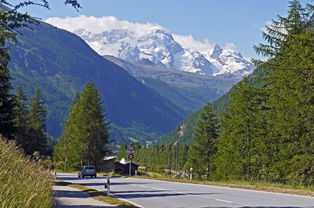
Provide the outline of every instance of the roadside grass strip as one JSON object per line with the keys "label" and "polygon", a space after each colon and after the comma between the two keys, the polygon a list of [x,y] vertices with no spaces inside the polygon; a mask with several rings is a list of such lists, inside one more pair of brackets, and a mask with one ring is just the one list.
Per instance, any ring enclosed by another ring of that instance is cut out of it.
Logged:
{"label": "roadside grass strip", "polygon": [[248,181],[199,181],[193,180],[191,181],[187,179],[174,178],[170,176],[166,176],[161,174],[148,172],[148,176],[136,176],[134,177],[141,178],[152,179],[173,182],[187,183],[204,185],[219,186],[233,188],[238,188],[242,189],[262,191],[269,192],[287,194],[314,197],[314,186],[306,187],[300,186],[296,186],[284,184],[270,183],[266,182]]}
{"label": "roadside grass strip", "polygon": [[138,207],[132,204],[118,199],[118,198],[110,196],[107,196],[107,194],[101,191],[96,190],[88,187],[77,184],[72,183],[59,180],[55,180],[55,184],[58,185],[63,185],[68,186],[79,189],[84,192],[91,196],[93,198],[100,201],[113,205],[117,205],[117,208],[138,208]]}
{"label": "roadside grass strip", "polygon": [[51,176],[50,171],[45,169],[42,165],[28,157],[16,146],[15,142],[2,139],[0,135],[0,208],[53,208],[52,189],[53,180]]}

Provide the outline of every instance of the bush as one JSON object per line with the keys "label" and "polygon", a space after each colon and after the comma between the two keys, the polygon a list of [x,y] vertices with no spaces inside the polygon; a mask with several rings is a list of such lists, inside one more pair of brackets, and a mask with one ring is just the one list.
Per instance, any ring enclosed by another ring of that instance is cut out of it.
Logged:
{"label": "bush", "polygon": [[16,146],[14,142],[10,142],[4,141],[2,137],[0,136],[0,208],[50,208],[53,206],[52,193],[52,187],[53,181],[51,177],[51,174],[40,165],[24,155]]}

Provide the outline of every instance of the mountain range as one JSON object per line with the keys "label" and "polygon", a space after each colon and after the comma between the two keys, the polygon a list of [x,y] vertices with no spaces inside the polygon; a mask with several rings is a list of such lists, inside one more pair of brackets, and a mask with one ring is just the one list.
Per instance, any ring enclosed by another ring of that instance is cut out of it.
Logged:
{"label": "mountain range", "polygon": [[[158,63],[149,62],[145,59],[136,61],[112,56],[99,54],[81,38],[72,33],[42,22],[37,25],[31,25],[31,29],[20,29],[18,37],[18,41],[9,45],[11,58],[10,65],[11,73],[14,79],[14,87],[21,86],[30,98],[36,88],[41,89],[47,104],[47,122],[48,134],[54,137],[60,136],[71,103],[76,93],[81,90],[88,81],[94,81],[102,96],[108,119],[111,123],[111,135],[116,144],[127,143],[131,141],[138,141],[142,143],[154,141],[173,129],[189,114],[201,108],[210,101],[214,101],[228,91],[234,84],[238,82],[245,73],[246,68],[229,73],[218,72],[214,61],[209,65],[217,72],[214,76],[200,71],[196,72],[174,68],[176,65],[166,65],[162,62]],[[182,46],[174,40],[175,36],[163,29],[154,32],[158,35],[165,32],[174,41],[167,45],[167,39],[160,39],[154,43],[148,36],[150,46],[163,44],[168,46],[164,50],[170,50],[173,44],[185,51]],[[211,55],[217,54],[221,59],[230,49],[223,49],[215,46]]]}
{"label": "mountain range", "polygon": [[28,98],[32,96],[35,88],[41,89],[46,102],[48,111],[47,120],[48,134],[57,138],[62,130],[70,105],[73,100],[76,93],[83,89],[84,85],[91,80],[95,83],[101,94],[107,115],[107,119],[111,122],[113,139],[117,142],[125,142],[128,137],[136,136],[140,139],[151,140],[171,130],[187,114],[169,101],[131,76],[127,71],[115,64],[99,55],[86,44],[82,39],[75,35],[64,30],[61,30],[45,23],[41,23],[37,25],[31,25],[32,29],[23,29],[19,31],[21,35],[18,35],[18,42],[10,44],[10,54],[11,58],[10,63],[11,74],[14,79],[13,83],[15,87],[20,86],[26,91]]}
{"label": "mountain range", "polygon": [[222,47],[217,44],[212,44],[194,40],[192,36],[184,36],[173,34],[162,26],[154,24],[147,24],[133,23],[119,20],[114,17],[104,17],[98,18],[94,17],[80,16],[81,17],[54,18],[50,18],[45,21],[55,26],[72,32],[79,36],[96,51],[99,55],[109,55],[133,63],[166,67],[183,71],[213,76],[220,75],[224,75],[240,77],[250,74],[254,68],[249,59],[245,58],[230,44],[226,47]]}

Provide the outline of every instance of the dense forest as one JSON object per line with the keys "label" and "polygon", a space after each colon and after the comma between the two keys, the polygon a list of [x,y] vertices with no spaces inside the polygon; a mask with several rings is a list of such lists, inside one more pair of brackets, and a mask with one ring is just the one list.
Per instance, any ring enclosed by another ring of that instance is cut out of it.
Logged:
{"label": "dense forest", "polygon": [[[186,146],[180,146],[176,143],[169,146],[159,145],[139,148],[136,154],[137,161],[148,169],[156,171],[164,171],[165,169],[180,170],[187,172],[192,168],[197,178],[201,180],[250,180],[274,182],[289,184],[298,184],[309,186],[314,186],[314,64],[314,27],[313,5],[302,6],[298,0],[292,0],[289,5],[287,17],[278,16],[263,34],[266,43],[254,46],[257,53],[266,57],[266,61],[255,60],[255,64],[264,75],[263,77],[246,78],[230,91],[231,101],[218,121],[210,105],[203,108],[193,134],[193,144]],[[119,154],[123,156],[123,145]]]}

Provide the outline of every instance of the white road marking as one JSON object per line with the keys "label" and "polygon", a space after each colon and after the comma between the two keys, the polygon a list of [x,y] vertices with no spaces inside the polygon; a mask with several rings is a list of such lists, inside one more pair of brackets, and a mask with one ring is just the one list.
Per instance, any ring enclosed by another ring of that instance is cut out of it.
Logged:
{"label": "white road marking", "polygon": [[213,199],[220,202],[231,203],[233,204],[233,202],[225,200],[217,199]]}
{"label": "white road marking", "polygon": [[166,189],[164,189],[153,187],[140,185],[136,185],[139,187],[151,189],[164,191]]}

